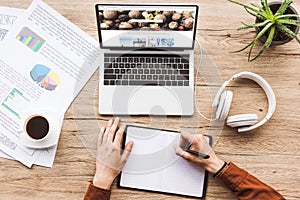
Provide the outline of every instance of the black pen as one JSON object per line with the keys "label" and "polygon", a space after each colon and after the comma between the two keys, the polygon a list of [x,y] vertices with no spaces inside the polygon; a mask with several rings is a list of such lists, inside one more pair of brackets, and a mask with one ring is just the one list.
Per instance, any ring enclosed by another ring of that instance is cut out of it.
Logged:
{"label": "black pen", "polygon": [[206,159],[210,158],[210,156],[206,154],[205,154],[195,151],[189,149],[191,145],[188,145],[190,146],[186,149],[183,150],[191,154],[201,158]]}

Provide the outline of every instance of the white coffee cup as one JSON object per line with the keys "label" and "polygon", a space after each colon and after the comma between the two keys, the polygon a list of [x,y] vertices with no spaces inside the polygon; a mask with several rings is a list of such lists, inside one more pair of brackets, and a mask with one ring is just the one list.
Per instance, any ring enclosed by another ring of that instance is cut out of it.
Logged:
{"label": "white coffee cup", "polygon": [[21,124],[22,131],[21,136],[22,141],[25,146],[32,148],[46,148],[55,145],[58,141],[60,131],[59,116],[55,113],[49,110],[44,110],[30,110],[26,112],[21,116],[23,116]]}

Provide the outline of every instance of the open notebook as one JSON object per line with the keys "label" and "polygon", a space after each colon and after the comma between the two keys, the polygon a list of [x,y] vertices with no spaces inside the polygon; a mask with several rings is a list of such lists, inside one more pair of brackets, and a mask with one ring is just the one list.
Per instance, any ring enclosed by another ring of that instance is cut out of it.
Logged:
{"label": "open notebook", "polygon": [[[126,137],[124,137],[123,145],[125,145],[128,141],[133,140],[134,144],[131,154],[119,177],[118,186],[124,188],[129,188],[154,191],[159,192],[176,194],[197,197],[204,197],[206,188],[207,178],[207,174],[203,168],[188,161],[176,155],[173,146],[175,144],[179,144],[180,137],[180,133],[178,132],[133,126],[126,126]],[[212,139],[207,136],[208,141]]]}

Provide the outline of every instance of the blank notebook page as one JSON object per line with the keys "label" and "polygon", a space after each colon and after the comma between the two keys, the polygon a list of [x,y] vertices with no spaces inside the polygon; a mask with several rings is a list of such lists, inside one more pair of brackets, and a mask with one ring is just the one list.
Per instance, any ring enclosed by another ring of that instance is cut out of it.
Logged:
{"label": "blank notebook page", "polygon": [[174,144],[179,144],[180,137],[180,133],[177,132],[165,131],[154,129],[129,126],[127,128],[127,135],[125,143],[129,142],[131,139],[135,142],[130,156],[121,174],[120,182],[120,186],[123,187],[148,190],[185,195],[197,197],[202,197],[205,183],[205,170],[201,167],[185,160],[175,154]]}

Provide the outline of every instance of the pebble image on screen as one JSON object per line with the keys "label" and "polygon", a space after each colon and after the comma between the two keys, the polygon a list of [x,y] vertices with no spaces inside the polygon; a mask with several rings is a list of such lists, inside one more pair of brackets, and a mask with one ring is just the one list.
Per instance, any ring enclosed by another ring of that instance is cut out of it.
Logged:
{"label": "pebble image on screen", "polygon": [[38,65],[34,65],[36,66],[31,70],[30,75],[33,80],[40,86],[45,89],[51,91],[55,90],[56,88],[60,83],[60,79],[58,75],[49,68],[43,65],[39,64]]}

